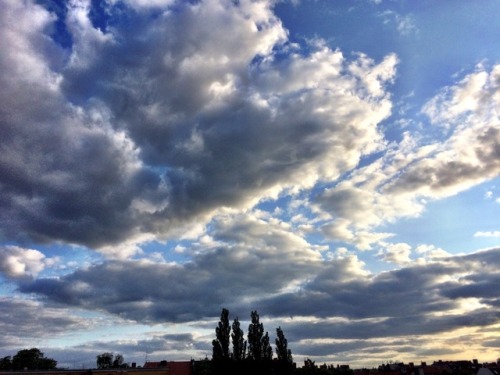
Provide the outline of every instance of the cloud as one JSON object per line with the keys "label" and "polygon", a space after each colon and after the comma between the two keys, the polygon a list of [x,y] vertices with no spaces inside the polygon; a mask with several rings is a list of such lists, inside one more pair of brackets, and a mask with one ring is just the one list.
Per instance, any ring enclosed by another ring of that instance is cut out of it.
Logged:
{"label": "cloud", "polygon": [[383,249],[380,250],[379,255],[384,261],[389,262],[396,264],[402,265],[403,264],[407,264],[411,261],[410,257],[411,251],[411,246],[405,243],[389,244],[391,243],[381,243]]}
{"label": "cloud", "polygon": [[[206,238],[198,245],[194,244],[191,250],[194,260],[184,264],[158,263],[144,260],[114,261],[92,266],[59,278],[43,278],[31,283],[20,284],[21,291],[43,295],[56,302],[82,308],[103,310],[130,319],[146,322],[177,321],[184,322],[200,319],[208,314],[218,314],[222,305],[234,306],[241,299],[249,302],[285,290],[291,290],[321,267],[322,258],[319,249],[307,243],[302,237],[292,234],[282,227],[283,223],[269,218],[259,218],[248,214],[232,220],[222,218],[215,223],[212,238]],[[229,296],[238,296],[233,301]]]}
{"label": "cloud", "polygon": [[37,250],[31,249],[26,249],[16,246],[5,246],[0,248],[0,272],[10,278],[36,277],[47,265],[53,264],[53,260],[46,258],[44,254]]}
{"label": "cloud", "polygon": [[[402,15],[394,11],[390,10],[386,10],[379,15],[383,18],[384,24],[388,24],[395,23],[397,30],[402,36],[406,36],[418,33],[418,28],[415,20],[412,15]],[[379,4],[381,3],[381,0],[379,1],[373,1],[374,3]]]}
{"label": "cloud", "polygon": [[[497,64],[489,71],[483,66],[479,66],[475,72],[468,75],[455,85],[445,89],[425,105],[423,110],[431,120],[430,126],[445,127],[450,135],[442,141],[427,142],[425,137],[407,132],[399,144],[392,144],[381,157],[369,165],[355,170],[346,178],[331,188],[326,188],[316,199],[314,203],[316,208],[329,214],[332,218],[322,226],[324,233],[332,238],[356,244],[361,249],[370,249],[372,244],[390,237],[390,234],[376,233],[376,228],[386,223],[390,223],[402,217],[416,217],[422,213],[428,200],[442,199],[466,190],[478,184],[494,178],[500,173],[500,133],[498,129],[498,77],[500,69]],[[366,233],[370,233],[371,237],[366,237]],[[369,240],[360,241],[361,237]]]}
{"label": "cloud", "polygon": [[[381,337],[413,334],[418,327],[429,334],[466,326],[486,326],[499,321],[498,312],[493,308],[498,302],[496,288],[499,248],[464,256],[437,258],[433,261],[373,275],[366,271],[362,262],[354,255],[341,253],[327,261],[320,261],[317,254],[298,240],[295,245],[282,248],[278,245],[291,239],[279,238],[280,230],[267,224],[268,233],[262,232],[267,225],[263,222],[251,222],[254,235],[277,235],[277,246],[256,245],[250,249],[237,237],[232,237],[234,226],[226,227],[222,225],[212,250],[200,252],[184,265],[158,264],[142,261],[115,261],[89,267],[58,279],[39,279],[19,286],[23,293],[35,293],[57,303],[75,307],[105,311],[125,318],[143,322],[191,322],[210,317],[217,317],[221,306],[225,306],[238,315],[256,309],[268,316],[280,318],[292,316],[332,321],[337,336],[354,337],[358,334],[368,337]],[[339,318],[345,319],[342,324],[336,323]],[[243,220],[239,225],[251,225]],[[223,237],[226,243],[220,242]]]}
{"label": "cloud", "polygon": [[415,250],[416,254],[421,255],[421,258],[416,259],[419,262],[429,262],[438,261],[450,257],[451,255],[450,253],[433,245],[420,244],[422,245],[417,246]]}
{"label": "cloud", "polygon": [[[422,352],[445,346],[452,353],[462,352],[460,345],[468,334],[474,347],[482,346],[479,337],[499,324],[498,267],[500,248],[460,256],[437,256],[422,263],[407,263],[399,269],[373,274],[367,271],[364,264],[357,256],[344,249],[319,261],[319,254],[299,238],[288,237],[279,225],[254,216],[243,216],[236,221],[221,220],[213,238],[204,240],[204,246],[194,247],[192,260],[182,265],[153,263],[142,260],[107,261],[56,279],[43,278],[19,284],[20,291],[43,299],[45,305],[56,304],[55,317],[64,308],[104,312],[111,319],[117,319],[132,325],[136,322],[149,324],[157,330],[142,336],[136,334],[116,340],[112,337],[76,345],[68,349],[64,358],[72,353],[92,359],[96,352],[112,350],[124,354],[130,360],[141,361],[145,352],[159,359],[168,353],[169,358],[185,359],[186,353],[200,359],[211,350],[210,344],[222,305],[230,310],[231,318],[239,316],[245,326],[249,311],[257,309],[267,329],[283,326],[294,355],[332,361],[367,361],[356,356],[368,352],[371,363],[377,360],[377,352],[386,355],[400,345],[410,360]],[[272,246],[264,239],[251,248],[248,232],[257,238],[264,235],[276,239]],[[429,246],[418,250],[420,254],[439,252]],[[35,330],[33,335],[44,334]],[[15,324],[8,319],[5,324]],[[245,226],[247,230],[235,230]],[[496,333],[489,336],[493,341]]]}
{"label": "cloud", "polygon": [[[249,208],[264,198],[311,187],[319,181],[332,180],[356,166],[362,156],[381,148],[384,139],[376,126],[391,113],[391,102],[385,86],[394,79],[397,58],[391,54],[378,64],[364,55],[348,62],[341,53],[319,44],[309,54],[288,46],[287,33],[267,2],[243,2],[206,1],[194,3],[155,2],[166,11],[160,13],[139,0],[125,3],[139,10],[123,19],[119,3],[110,2],[106,10],[107,27],[97,28],[90,17],[93,4],[83,1],[68,2],[64,26],[71,39],[71,49],[60,45],[49,36],[57,16],[30,1],[21,3],[9,0],[2,15],[2,73],[0,77],[2,84],[0,115],[4,123],[0,147],[1,230],[4,237],[16,240],[60,241],[98,248],[110,256],[125,258],[141,252],[136,244],[185,232],[193,219],[206,224],[222,207]],[[126,243],[122,251],[115,251],[117,243]]]}
{"label": "cloud", "polygon": [[425,159],[421,159],[410,165],[402,176],[387,186],[387,192],[412,191],[431,197],[440,197],[453,195],[474,185],[496,177],[500,171],[499,154],[500,133],[497,126],[498,122],[498,115],[497,110],[500,100],[497,96],[500,73],[500,65],[496,65],[489,73],[484,68],[478,67],[479,71],[469,75],[456,85],[435,97],[424,106],[424,113],[428,114],[433,124],[440,126],[453,126],[454,130],[449,139],[443,144],[443,148],[433,155]]}
{"label": "cloud", "polygon": [[43,303],[36,301],[23,299],[12,297],[2,297],[0,300],[0,328],[2,331],[2,348],[10,347],[19,350],[20,347],[25,347],[32,346],[34,341],[42,338],[46,338],[49,333],[52,336],[61,336],[67,334],[67,332],[76,332],[98,326],[99,321],[93,318],[80,316],[71,313],[66,309],[45,306]]}
{"label": "cloud", "polygon": [[483,231],[479,231],[474,234],[474,237],[500,237],[500,231],[489,231],[485,232]]}

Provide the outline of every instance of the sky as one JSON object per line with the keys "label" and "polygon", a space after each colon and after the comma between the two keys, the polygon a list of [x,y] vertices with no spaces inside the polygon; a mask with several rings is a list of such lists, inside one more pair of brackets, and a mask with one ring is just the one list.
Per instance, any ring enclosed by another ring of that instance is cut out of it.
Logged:
{"label": "sky", "polygon": [[369,368],[390,361],[472,360],[493,361],[500,356],[500,36],[500,1],[314,0],[2,0],[0,9],[0,356],[14,355],[19,349],[37,347],[64,368],[94,367],[96,355],[107,351],[122,354],[127,362],[211,358],[211,344],[222,307],[229,309],[231,320],[238,317],[245,332],[253,310],[257,310],[273,343],[280,325],[299,367],[304,359]]}

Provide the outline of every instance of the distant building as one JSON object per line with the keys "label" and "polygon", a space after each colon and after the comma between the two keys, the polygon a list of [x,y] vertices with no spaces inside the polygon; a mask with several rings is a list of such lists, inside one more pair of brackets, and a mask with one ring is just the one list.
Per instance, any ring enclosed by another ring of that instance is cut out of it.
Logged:
{"label": "distant building", "polygon": [[192,361],[166,361],[164,360],[159,362],[146,362],[143,367],[145,369],[165,369],[168,375],[193,375],[193,365]]}
{"label": "distant building", "polygon": [[171,361],[173,362],[168,362],[167,366],[167,370],[169,375],[192,375],[193,373],[193,365],[192,361],[181,361],[175,362]]}
{"label": "distant building", "polygon": [[154,362],[149,361],[144,364],[143,368],[146,369],[153,369],[166,368],[167,366],[167,361],[163,360],[164,361]]}

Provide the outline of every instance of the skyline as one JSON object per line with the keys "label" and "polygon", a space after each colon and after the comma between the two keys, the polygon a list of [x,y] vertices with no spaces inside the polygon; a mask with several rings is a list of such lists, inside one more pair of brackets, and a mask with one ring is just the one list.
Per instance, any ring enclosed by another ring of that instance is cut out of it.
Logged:
{"label": "skyline", "polygon": [[391,360],[478,359],[482,362],[497,360],[500,348],[500,48],[499,1],[414,2],[403,0],[312,1],[146,0],[5,0],[0,8],[0,186],[0,358],[27,347],[37,347],[64,366],[95,362],[95,355],[112,350],[139,364],[146,355],[153,361],[211,357],[211,342],[222,307],[240,319],[245,334],[250,312],[257,309],[273,343],[275,328],[282,326],[297,364],[307,357],[319,363],[348,363],[355,367],[372,367]]}

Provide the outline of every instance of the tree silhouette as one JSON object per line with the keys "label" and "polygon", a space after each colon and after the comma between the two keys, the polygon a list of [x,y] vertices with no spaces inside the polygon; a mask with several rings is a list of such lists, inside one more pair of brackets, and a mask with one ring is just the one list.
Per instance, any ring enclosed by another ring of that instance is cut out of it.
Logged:
{"label": "tree silhouette", "polygon": [[292,354],[290,349],[289,351],[287,344],[287,340],[284,335],[283,331],[280,326],[276,329],[277,335],[277,337],[275,341],[276,345],[276,353],[279,361],[284,362],[290,363],[291,364],[293,363],[293,359]]}
{"label": "tree silhouette", "polygon": [[113,365],[113,354],[108,352],[106,352],[101,354],[96,357],[96,364],[98,369],[104,369],[111,368]]}
{"label": "tree silhouette", "polygon": [[6,356],[0,359],[0,369],[1,371],[5,371],[12,370],[12,361],[11,356]]}
{"label": "tree silhouette", "polygon": [[263,357],[262,352],[262,345],[261,345],[264,334],[264,329],[263,325],[259,320],[259,314],[255,311],[251,311],[251,322],[248,329],[248,357],[256,361],[260,361]]}
{"label": "tree silhouette", "polygon": [[212,341],[213,349],[213,360],[221,360],[225,361],[229,360],[230,356],[229,348],[230,340],[230,335],[231,327],[229,323],[229,311],[223,307],[221,314],[220,320],[216,329],[216,339]]}
{"label": "tree silhouette", "polygon": [[265,360],[272,360],[273,355],[273,351],[271,346],[269,337],[268,332],[266,332],[262,339],[261,344],[262,359]]}
{"label": "tree silhouette", "polygon": [[287,340],[280,326],[276,329],[277,337],[275,341],[277,347],[275,348],[278,359],[276,369],[277,367],[277,374],[282,375],[292,374],[294,369],[293,360],[292,354],[290,349],[288,349]]}
{"label": "tree silhouette", "polygon": [[247,343],[244,339],[244,335],[243,331],[240,327],[240,323],[237,316],[233,321],[232,328],[232,332],[231,336],[233,347],[232,358],[236,361],[243,361],[246,357],[246,353]]}
{"label": "tree silhouette", "polygon": [[114,358],[113,363],[113,368],[120,368],[124,366],[124,358],[121,354],[117,354]]}
{"label": "tree silhouette", "polygon": [[[248,327],[247,341],[245,341],[238,317],[234,319],[232,326],[229,325],[229,313],[227,309],[223,308],[221,313],[221,317],[216,330],[216,338],[212,341],[213,349],[213,353],[212,360],[209,364],[205,363],[199,370],[204,373],[210,372],[215,375],[231,374],[252,375],[256,374],[263,375],[288,375],[293,373],[295,368],[293,361],[291,352],[287,346],[287,341],[280,326],[277,330],[276,351],[278,357],[278,361],[273,361],[273,350],[268,332],[264,332],[264,327],[260,320],[259,314],[255,311],[251,311],[251,322]],[[230,342],[230,338],[232,341],[232,353],[229,348]]]}
{"label": "tree silhouette", "polygon": [[48,370],[55,369],[57,365],[57,361],[53,359],[44,357],[44,353],[42,353],[38,348],[27,349],[21,350],[13,357],[12,362],[12,370],[21,370],[25,369],[32,370]]}
{"label": "tree silhouette", "polygon": [[256,361],[268,360],[272,360],[273,352],[270,343],[268,332],[264,333],[264,327],[260,320],[259,315],[256,311],[252,311],[251,316],[251,323],[248,330],[248,342],[249,352],[248,354],[250,358]]}

